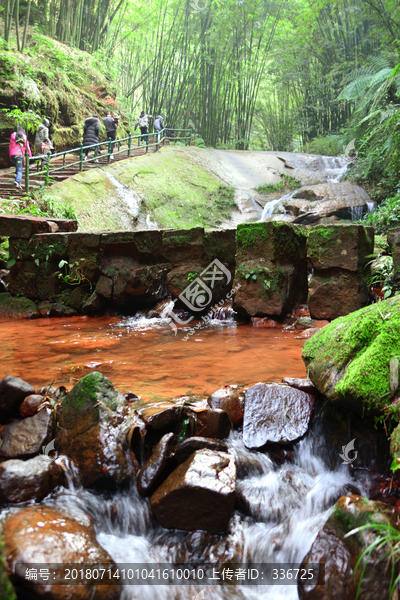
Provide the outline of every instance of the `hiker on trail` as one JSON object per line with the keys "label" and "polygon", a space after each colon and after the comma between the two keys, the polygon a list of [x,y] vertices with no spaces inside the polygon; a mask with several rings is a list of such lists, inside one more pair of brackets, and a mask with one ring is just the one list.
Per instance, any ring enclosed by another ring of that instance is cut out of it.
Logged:
{"label": "hiker on trail", "polygon": [[161,114],[157,115],[154,121],[154,131],[156,132],[157,136],[157,141],[160,141],[160,133],[163,128],[163,116],[164,115]]}
{"label": "hiker on trail", "polygon": [[119,116],[115,111],[111,111],[111,116],[114,120],[115,124],[115,128],[117,129],[120,117]]}
{"label": "hiker on trail", "polygon": [[[113,117],[111,112],[107,111],[104,119],[103,120],[106,130],[107,138],[110,140],[115,141],[116,137],[116,129],[118,124],[118,120],[116,121]],[[115,143],[111,143],[111,152],[110,159],[114,159],[113,151],[114,152]]]}
{"label": "hiker on trail", "polygon": [[[96,114],[92,116],[85,119],[84,125],[83,142],[83,146],[88,146],[100,143],[99,142],[99,132],[100,122]],[[97,146],[94,151],[95,162],[98,162],[97,154],[101,154],[98,150]],[[86,148],[84,153],[85,153],[84,161],[87,161],[90,148]]]}
{"label": "hiker on trail", "polygon": [[16,189],[22,189],[21,185],[24,157],[27,149],[30,157],[32,156],[30,146],[25,132],[23,126],[18,126],[17,131],[12,133],[10,138],[9,153],[9,157],[16,168],[15,185]]}
{"label": "hiker on trail", "polygon": [[135,131],[138,125],[139,127],[142,135],[141,139],[141,143],[145,142],[146,138],[147,130],[148,130],[149,118],[152,118],[152,115],[149,115],[144,112],[146,111],[142,111],[135,125]]}
{"label": "hiker on trail", "polygon": [[41,155],[41,165],[42,167],[48,164],[50,159],[49,160],[48,152],[54,149],[53,144],[49,137],[49,127],[50,123],[48,119],[45,118],[42,123],[39,127],[36,133],[35,138],[35,153],[37,156]]}

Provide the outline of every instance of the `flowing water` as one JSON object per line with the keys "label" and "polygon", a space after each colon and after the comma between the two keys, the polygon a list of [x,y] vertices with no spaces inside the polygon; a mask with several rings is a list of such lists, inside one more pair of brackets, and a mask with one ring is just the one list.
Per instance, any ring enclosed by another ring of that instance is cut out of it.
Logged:
{"label": "flowing water", "polygon": [[230,308],[221,308],[205,329],[200,329],[186,341],[185,330],[179,329],[176,336],[165,317],[147,318],[142,312],[133,317],[84,317],[54,318],[20,321],[0,319],[0,379],[9,374],[23,378],[37,388],[52,383],[69,388],[84,375],[95,370],[107,376],[120,391],[125,392],[129,390],[146,399],[171,398],[188,393],[209,394],[227,384],[247,384],[262,381],[280,381],[283,376],[304,377],[306,373],[301,357],[301,351],[304,340],[295,339],[295,334],[281,329],[264,329],[234,322]]}
{"label": "flowing water", "polygon": [[[335,502],[344,493],[344,486],[352,481],[344,465],[334,472],[328,470],[319,451],[314,450],[314,443],[318,443],[318,435],[309,435],[296,446],[291,462],[278,465],[266,454],[244,448],[241,433],[233,432],[228,441],[229,451],[235,458],[238,470],[237,491],[246,501],[248,506],[247,517],[236,510],[230,521],[227,534],[210,536],[202,532],[191,533],[164,529],[152,517],[149,500],[140,498],[133,483],[131,489],[106,497],[83,489],[77,481],[71,481],[69,489],[62,488],[54,492],[42,503],[62,509],[75,518],[84,513],[91,517],[95,525],[97,540],[120,566],[129,564],[134,569],[138,563],[150,563],[155,570],[158,563],[177,563],[198,562],[202,563],[245,562],[249,566],[262,563],[300,563],[310,548],[313,541],[328,517]],[[241,586],[234,588],[230,586],[132,586],[123,586],[121,600],[189,600],[204,589],[204,599],[273,600],[296,600],[298,596],[296,585]]]}

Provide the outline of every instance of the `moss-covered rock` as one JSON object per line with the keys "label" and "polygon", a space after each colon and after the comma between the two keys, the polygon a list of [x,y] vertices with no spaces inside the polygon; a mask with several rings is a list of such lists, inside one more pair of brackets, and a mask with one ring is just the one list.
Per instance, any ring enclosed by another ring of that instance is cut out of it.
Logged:
{"label": "moss-covered rock", "polygon": [[[378,538],[378,534],[392,527],[391,532],[399,536],[395,514],[391,507],[380,502],[369,501],[359,496],[351,495],[340,498],[324,527],[319,533],[307,555],[303,560],[302,567],[307,569],[310,563],[324,564],[324,585],[308,584],[298,586],[300,600],[355,600],[359,587],[359,598],[363,600],[375,600],[379,598],[388,598],[391,581],[391,569],[388,565],[388,552],[391,546],[383,543],[375,546],[371,552],[366,551]],[[367,527],[352,535],[347,536],[353,529]],[[356,569],[358,559],[360,563]]]}
{"label": "moss-covered rock", "polygon": [[135,470],[130,454],[128,438],[129,424],[129,407],[121,393],[115,390],[110,380],[98,372],[92,372],[84,377],[76,384],[68,395],[63,398],[59,423],[60,427],[55,444],[56,448],[73,460],[79,471],[80,477],[83,485],[90,485],[104,480],[119,483],[134,475]]}
{"label": "moss-covered rock", "polygon": [[340,403],[359,410],[368,409],[379,409],[389,403],[389,362],[392,357],[400,355],[400,296],[397,296],[339,318],[323,328],[305,343],[302,356],[307,368],[310,378],[321,393],[334,403]]}
{"label": "moss-covered rock", "polygon": [[307,291],[306,231],[301,227],[279,222],[261,222],[261,223],[238,224],[236,238],[237,245],[236,262],[236,271],[233,287],[241,286],[235,295],[233,306],[238,312],[251,316],[282,316],[297,303],[305,302]]}
{"label": "moss-covered rock", "polygon": [[0,317],[23,318],[31,318],[40,316],[38,309],[35,303],[28,298],[11,296],[9,293],[0,293]]}

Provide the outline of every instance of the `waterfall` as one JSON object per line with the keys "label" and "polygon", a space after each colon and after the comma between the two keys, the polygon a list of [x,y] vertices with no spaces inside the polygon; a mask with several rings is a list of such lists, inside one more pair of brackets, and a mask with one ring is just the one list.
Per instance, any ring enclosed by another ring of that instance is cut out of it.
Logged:
{"label": "waterfall", "polygon": [[349,163],[342,158],[338,157],[322,156],[321,158],[323,163],[326,175],[327,182],[332,183],[340,182],[343,176],[347,169],[348,164]]}
{"label": "waterfall", "polygon": [[[296,445],[290,461],[278,465],[266,452],[251,451],[244,447],[241,432],[232,432],[228,441],[229,452],[235,457],[238,472],[237,493],[246,507],[246,516],[236,511],[233,515],[226,535],[212,536],[200,531],[194,533],[163,529],[152,516],[149,501],[139,497],[133,481],[130,488],[103,496],[80,487],[60,488],[45,499],[43,503],[66,511],[73,517],[84,512],[94,521],[97,540],[118,564],[133,567],[132,563],[151,563],[157,569],[157,563],[208,562],[221,563],[226,556],[234,557],[230,562],[235,562],[239,551],[239,561],[247,562],[249,566],[259,563],[299,563],[309,550],[318,532],[324,525],[336,500],[345,492],[345,486],[352,481],[347,468],[343,465],[334,471],[329,470],[323,461],[318,444],[322,442],[318,434],[310,434]],[[228,596],[232,600],[298,600],[297,585],[279,586],[242,586],[226,587],[216,585],[207,587],[206,599],[225,600]],[[190,600],[206,586],[141,586],[123,586],[121,600]]]}
{"label": "waterfall", "polygon": [[104,171],[105,175],[116,189],[116,194],[118,197],[128,209],[130,215],[135,218],[139,215],[141,204],[141,200],[139,196],[132,190],[128,187],[124,185],[115,177],[108,171]]}

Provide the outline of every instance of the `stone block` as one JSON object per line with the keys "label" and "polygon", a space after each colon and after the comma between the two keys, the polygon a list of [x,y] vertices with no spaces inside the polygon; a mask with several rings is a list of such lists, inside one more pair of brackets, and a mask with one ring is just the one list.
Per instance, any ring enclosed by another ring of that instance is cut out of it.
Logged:
{"label": "stone block", "polygon": [[387,239],[390,247],[392,251],[393,260],[394,278],[397,289],[400,285],[400,228],[389,231],[387,235]]}
{"label": "stone block", "polygon": [[77,230],[77,220],[51,219],[24,216],[4,215],[0,215],[0,236],[25,239],[29,239],[33,235],[43,233],[51,233],[57,231],[72,232]]}
{"label": "stone block", "polygon": [[204,236],[204,228],[199,227],[185,230],[165,230],[162,234],[162,254],[165,259],[177,265],[182,262],[197,261],[197,262],[202,260]]}
{"label": "stone block", "polygon": [[251,316],[281,316],[286,314],[294,305],[305,302],[307,293],[306,237],[304,228],[280,222],[263,222],[238,225],[236,238],[237,246],[235,279],[233,285],[235,289],[240,285],[240,289],[236,291],[233,303],[233,308],[240,313]]}
{"label": "stone block", "polygon": [[363,279],[356,273],[341,271],[337,272],[313,275],[309,282],[308,305],[312,319],[326,319],[330,320],[335,319],[340,316],[344,316],[363,307],[368,302],[368,293]]}
{"label": "stone block", "polygon": [[362,270],[368,261],[367,256],[373,253],[374,245],[374,229],[371,227],[365,227],[361,225],[326,225],[313,227],[309,233],[307,243],[308,256],[311,266],[318,271],[334,268],[338,268],[354,272]]}

